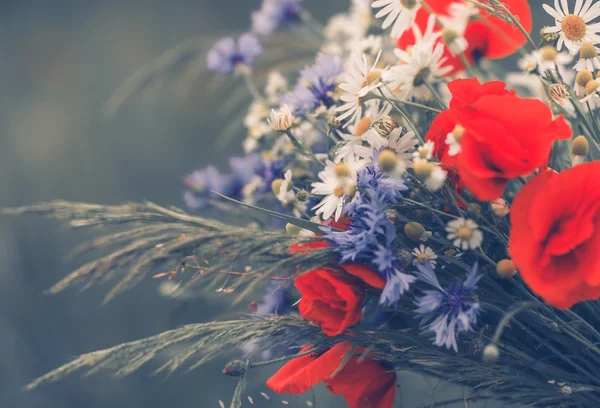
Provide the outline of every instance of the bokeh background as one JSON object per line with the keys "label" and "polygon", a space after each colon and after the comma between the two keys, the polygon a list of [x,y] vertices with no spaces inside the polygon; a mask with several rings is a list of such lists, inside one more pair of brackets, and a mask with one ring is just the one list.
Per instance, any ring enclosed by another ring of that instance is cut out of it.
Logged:
{"label": "bokeh background", "polygon": [[[198,36],[211,40],[248,26],[248,13],[259,4],[260,0],[117,0],[95,1],[56,0],[2,1],[0,11],[0,207],[23,205],[55,198],[110,204],[146,199],[165,205],[181,205],[181,179],[185,173],[210,163],[223,167],[228,156],[241,150],[235,141],[217,149],[214,143],[227,119],[215,116],[218,103],[203,90],[211,77],[199,77],[184,98],[166,90],[127,102],[120,111],[110,117],[103,115],[104,104],[121,82],[148,61],[187,38]],[[100,308],[104,287],[79,294],[73,290],[56,296],[45,296],[43,291],[82,262],[63,260],[71,248],[93,234],[74,232],[46,219],[22,217],[16,219],[0,217],[0,408],[162,407],[187,406],[218,407],[218,400],[229,401],[237,380],[219,374],[228,357],[188,374],[176,374],[172,377],[152,376],[150,368],[120,380],[103,373],[87,378],[72,377],[27,393],[21,389],[29,381],[80,354],[154,334],[184,323],[206,321],[229,313],[227,299],[197,298],[182,314],[180,302],[156,296],[156,281],[149,282]],[[462,390],[439,385],[434,396],[430,392],[439,382],[407,374],[401,376],[398,407],[430,406],[433,401],[462,396]],[[258,394],[267,390],[263,381],[275,368],[267,368],[252,376],[247,394],[253,396],[256,407],[281,406],[282,398],[293,406],[305,406],[306,398],[272,396],[271,405]],[[305,0],[305,6],[320,20],[347,7],[347,0]],[[344,407],[342,401],[317,388],[317,407]]]}

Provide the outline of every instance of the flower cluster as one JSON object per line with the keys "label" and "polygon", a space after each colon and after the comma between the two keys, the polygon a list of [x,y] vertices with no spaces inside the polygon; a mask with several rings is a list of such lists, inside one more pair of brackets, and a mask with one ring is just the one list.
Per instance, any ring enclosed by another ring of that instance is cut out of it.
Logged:
{"label": "flower cluster", "polygon": [[[292,277],[300,298],[297,307],[302,318],[315,324],[329,337],[341,337],[355,326],[377,320],[372,313],[407,314],[420,321],[423,336],[433,336],[433,345],[459,352],[462,337],[472,337],[486,309],[478,297],[479,282],[490,278],[480,272],[481,261],[495,266],[499,277],[512,279],[518,269],[530,289],[556,307],[569,307],[581,300],[600,298],[598,266],[590,251],[598,244],[598,212],[593,164],[584,164],[589,153],[588,139],[599,137],[600,130],[576,115],[595,109],[598,85],[593,73],[600,68],[596,45],[600,29],[592,21],[600,15],[600,3],[578,0],[571,12],[565,2],[542,6],[557,22],[541,31],[543,44],[519,61],[524,73],[507,75],[507,82],[485,78],[486,61],[506,57],[527,44],[533,23],[529,3],[525,0],[477,2],[454,0],[370,1],[354,0],[349,11],[332,17],[323,29],[316,61],[302,70],[291,88],[288,72],[271,71],[262,94],[258,92],[245,120],[248,133],[245,149],[285,163],[285,176],[265,177],[258,185],[270,185],[277,200],[317,227],[310,231],[290,218],[287,231],[297,239],[311,238],[316,241],[291,245],[291,252],[306,255],[326,248],[336,256],[335,262]],[[267,382],[275,392],[302,393],[317,382],[325,382],[333,392],[343,394],[351,407],[390,407],[393,399],[393,377],[383,373],[383,365],[367,357],[361,369],[355,356],[343,364],[343,353],[353,353],[349,341],[341,341],[321,354],[305,354],[310,345]],[[253,32],[268,37],[281,25],[303,21],[299,1],[264,1],[262,8],[252,16]],[[573,137],[572,124],[595,133],[577,138],[570,157],[575,168],[556,175],[558,144]],[[575,76],[567,66],[573,58],[559,51],[564,45],[572,53],[581,52]],[[380,372],[380,382],[370,384],[353,370]],[[511,86],[525,88],[534,98],[521,97]],[[223,183],[222,177],[209,168],[211,182]],[[467,269],[466,279],[456,280],[457,271]],[[570,269],[569,285],[564,285],[565,267]],[[376,311],[369,306],[374,295],[378,298]],[[569,81],[575,81],[575,95],[568,90]],[[236,56],[235,61],[249,62],[254,59]],[[550,211],[536,211],[545,205],[553,205]],[[381,18],[381,30],[373,29]]]}
{"label": "flower cluster", "polygon": [[[296,355],[266,383],[275,393],[303,393],[319,382],[344,397],[351,408],[392,408],[395,396],[395,369],[414,369],[482,390],[477,396],[500,395],[505,402],[553,407],[596,406],[599,398],[599,351],[600,247],[600,56],[600,0],[555,0],[552,5],[523,0],[352,0],[349,10],[331,17],[324,26],[312,18],[299,0],[266,0],[252,15],[251,33],[219,40],[207,54],[207,67],[216,73],[241,77],[253,102],[242,110],[245,157],[230,159],[231,172],[224,174],[211,165],[186,177],[184,198],[189,208],[202,211],[209,206],[223,210],[218,216],[229,218],[232,204],[223,195],[282,223],[276,229],[258,216],[246,230],[184,218],[185,230],[163,242],[154,234],[136,248],[155,246],[164,252],[148,258],[181,262],[169,280],[193,257],[200,282],[212,273],[218,283],[240,278],[229,292],[248,284],[240,297],[249,296],[265,281],[263,302],[250,304],[257,332],[231,329],[205,336],[246,352],[243,370],[283,360],[266,360],[274,354]],[[532,6],[547,12],[555,21],[541,30],[539,44],[532,39]],[[501,76],[493,61],[520,52],[519,71]],[[237,263],[251,264],[256,273],[231,272]],[[135,272],[152,263],[143,259],[133,264]],[[501,369],[490,369],[482,364],[502,363]],[[286,28],[294,29],[294,41],[285,35]],[[127,253],[114,259],[135,259]],[[123,285],[140,279],[134,274]]]}

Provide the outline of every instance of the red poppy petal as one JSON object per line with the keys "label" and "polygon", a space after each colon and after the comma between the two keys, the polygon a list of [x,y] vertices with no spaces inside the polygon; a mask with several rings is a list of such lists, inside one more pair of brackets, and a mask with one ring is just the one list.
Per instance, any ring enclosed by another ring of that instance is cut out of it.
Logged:
{"label": "red poppy petal", "polygon": [[362,280],[367,284],[377,289],[382,290],[385,286],[386,280],[377,273],[369,268],[363,265],[359,264],[345,264],[339,266],[343,269],[348,273]]}
{"label": "red poppy petal", "polygon": [[[266,382],[267,386],[273,391],[277,393],[283,393],[300,394],[307,391],[319,382],[317,377],[311,378],[309,373],[315,371],[313,365],[316,360],[312,355],[305,355],[291,360],[287,363],[271,377]],[[310,350],[311,346],[307,346],[298,353],[300,354]]]}
{"label": "red poppy petal", "polygon": [[[485,56],[492,59],[498,59],[506,57],[512,54],[527,42],[526,37],[512,24],[507,22],[496,16],[487,15],[483,22],[489,29],[488,41]],[[531,32],[533,25],[531,10],[527,0],[503,0],[503,2],[514,16],[515,15],[525,30],[529,33]]]}
{"label": "red poppy petal", "polygon": [[293,244],[290,246],[288,251],[291,253],[299,253],[304,254],[308,253],[310,249],[316,249],[328,247],[329,243],[325,241],[314,241],[316,242],[301,243],[297,244]]}

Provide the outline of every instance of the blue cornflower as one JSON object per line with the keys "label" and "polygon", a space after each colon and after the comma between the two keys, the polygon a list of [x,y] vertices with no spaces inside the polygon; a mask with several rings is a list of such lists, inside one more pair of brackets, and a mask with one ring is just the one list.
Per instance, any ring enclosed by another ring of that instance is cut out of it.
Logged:
{"label": "blue cornflower", "polygon": [[257,37],[251,33],[245,33],[236,40],[231,37],[225,37],[216,42],[207,54],[207,68],[216,72],[226,75],[232,74],[235,70],[237,66],[241,65],[252,66],[256,58],[262,53],[263,49]]}
{"label": "blue cornflower", "polygon": [[250,154],[242,157],[233,157],[229,159],[229,164],[235,178],[241,185],[245,185],[251,181],[255,175],[261,171],[265,165],[264,161],[259,154]]}
{"label": "blue cornflower", "polygon": [[378,247],[374,252],[374,257],[373,262],[377,267],[378,271],[386,278],[386,284],[380,297],[379,304],[388,307],[395,307],[403,294],[408,290],[410,286],[416,279],[415,277],[404,273],[397,266],[398,261],[392,249],[388,246],[378,245]]}
{"label": "blue cornflower", "polygon": [[363,168],[357,175],[357,186],[361,192],[365,192],[364,196],[370,199],[375,199],[386,204],[396,204],[398,198],[402,197],[402,192],[408,190],[403,178],[397,177],[390,177],[384,173],[378,165],[370,165]]}
{"label": "blue cornflower", "polygon": [[262,193],[270,190],[272,182],[276,179],[284,178],[284,174],[287,168],[289,162],[288,158],[280,160],[266,160],[262,159],[260,166],[256,170],[255,174],[261,177],[263,182],[263,187],[261,191]]}
{"label": "blue cornflower", "polygon": [[280,105],[288,105],[293,111],[294,116],[302,118],[304,117],[315,108],[319,105],[320,101],[311,90],[304,85],[298,83],[293,90],[283,95],[280,99]]}
{"label": "blue cornflower", "polygon": [[294,111],[294,115],[298,117],[302,117],[319,106],[323,105],[328,108],[334,105],[335,102],[332,97],[333,92],[336,87],[336,80],[344,71],[344,60],[340,57],[321,53],[317,57],[315,64],[305,68],[301,71],[298,83],[292,92],[287,93],[282,97],[280,103],[289,105]]}
{"label": "blue cornflower", "polygon": [[214,166],[209,166],[203,169],[195,171],[189,175],[184,180],[184,184],[189,189],[184,192],[184,200],[187,206],[192,209],[205,208],[209,203],[208,198],[213,190],[228,196],[235,195],[236,189],[236,182],[233,176],[220,173]]}
{"label": "blue cornflower", "polygon": [[420,326],[427,332],[435,333],[434,344],[440,347],[444,346],[448,349],[458,351],[457,338],[460,333],[471,331],[477,320],[481,307],[476,295],[477,283],[482,276],[478,272],[478,264],[473,265],[465,280],[456,282],[445,289],[441,286],[429,261],[423,264],[417,264],[419,279],[432,286],[435,290],[426,290],[423,295],[414,302],[418,306],[416,318],[421,319]]}
{"label": "blue cornflower", "polygon": [[395,306],[401,297],[415,280],[413,276],[404,273],[395,254],[397,249],[394,243],[397,231],[386,215],[380,202],[375,201],[371,202],[365,201],[354,209],[351,225],[347,231],[341,232],[334,232],[326,229],[324,236],[331,242],[334,249],[340,256],[340,262],[359,262],[371,267],[387,280],[386,285],[380,298],[380,304],[386,306]]}
{"label": "blue cornflower", "polygon": [[278,27],[286,25],[300,20],[301,8],[299,4],[301,0],[264,0],[259,10],[252,13],[251,17],[252,23],[252,32],[261,35],[268,36],[274,33]]}

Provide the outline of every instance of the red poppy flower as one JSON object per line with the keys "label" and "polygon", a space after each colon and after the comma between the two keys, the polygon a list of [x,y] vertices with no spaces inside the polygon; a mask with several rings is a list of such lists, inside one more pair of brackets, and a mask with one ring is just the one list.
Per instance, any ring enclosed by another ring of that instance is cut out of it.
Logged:
{"label": "red poppy flower", "polygon": [[364,288],[360,282],[353,277],[357,277],[372,286],[382,289],[385,285],[385,280],[375,272],[363,266],[357,265],[347,265],[342,267],[349,272],[328,268],[321,268],[301,275],[295,279],[295,285],[302,295],[299,305],[299,312],[304,319],[317,323],[325,334],[332,336],[339,335],[347,328],[359,322],[361,317],[362,303],[364,299]]}
{"label": "red poppy flower", "polygon": [[600,298],[600,258],[597,253],[600,248],[600,168],[600,162],[596,161],[571,168],[560,173],[549,171],[540,174],[531,180],[524,186],[516,197],[511,208],[511,229],[509,251],[523,279],[532,290],[550,304],[558,308],[569,308],[577,302]]}
{"label": "red poppy flower", "polygon": [[448,113],[433,122],[429,137],[439,145],[445,145],[443,134],[455,121],[465,129],[460,143],[461,149],[460,153],[454,157],[449,155],[446,147],[439,147],[438,156],[443,164],[456,170],[460,179],[460,185],[465,187],[477,198],[484,201],[493,200],[501,196],[509,180],[530,174],[539,168],[547,165],[552,145],[555,140],[571,138],[571,130],[562,115],[555,119],[549,107],[540,100],[519,97],[513,92],[505,90],[505,83],[497,81],[481,84],[475,79],[461,79],[450,83],[449,88],[453,96]]}
{"label": "red poppy flower", "polygon": [[[338,395],[343,395],[350,408],[391,408],[395,399],[396,390],[395,385],[396,377],[394,371],[384,368],[379,362],[366,358],[362,359],[358,356],[352,356],[340,370],[336,372],[344,360],[347,353],[352,352],[352,346],[348,341],[337,344],[320,356],[310,354],[295,358],[289,362],[267,381],[267,386],[276,393],[302,394],[318,383],[324,382],[332,393]],[[310,346],[301,349],[300,353],[310,350]],[[354,353],[361,353],[365,350],[359,349]]]}
{"label": "red poppy flower", "polygon": [[[468,23],[463,35],[469,45],[464,54],[469,62],[472,63],[480,58],[500,59],[509,56],[526,43],[526,37],[511,24],[498,17],[491,15],[484,10],[480,9],[480,17]],[[530,8],[527,0],[502,0],[508,9],[518,18],[521,24],[527,32],[531,32],[532,26],[532,17]],[[449,5],[459,1],[439,0],[428,0],[427,3],[436,14],[442,16],[448,16]],[[447,47],[444,54],[448,59],[445,65],[455,67],[447,76],[453,75],[464,70],[464,66],[459,56],[453,55]],[[397,41],[398,48],[404,49],[415,44],[415,38],[412,30],[406,30]],[[415,23],[423,33],[427,25],[429,13],[422,7],[417,13]],[[436,25],[437,30],[441,29]]]}

